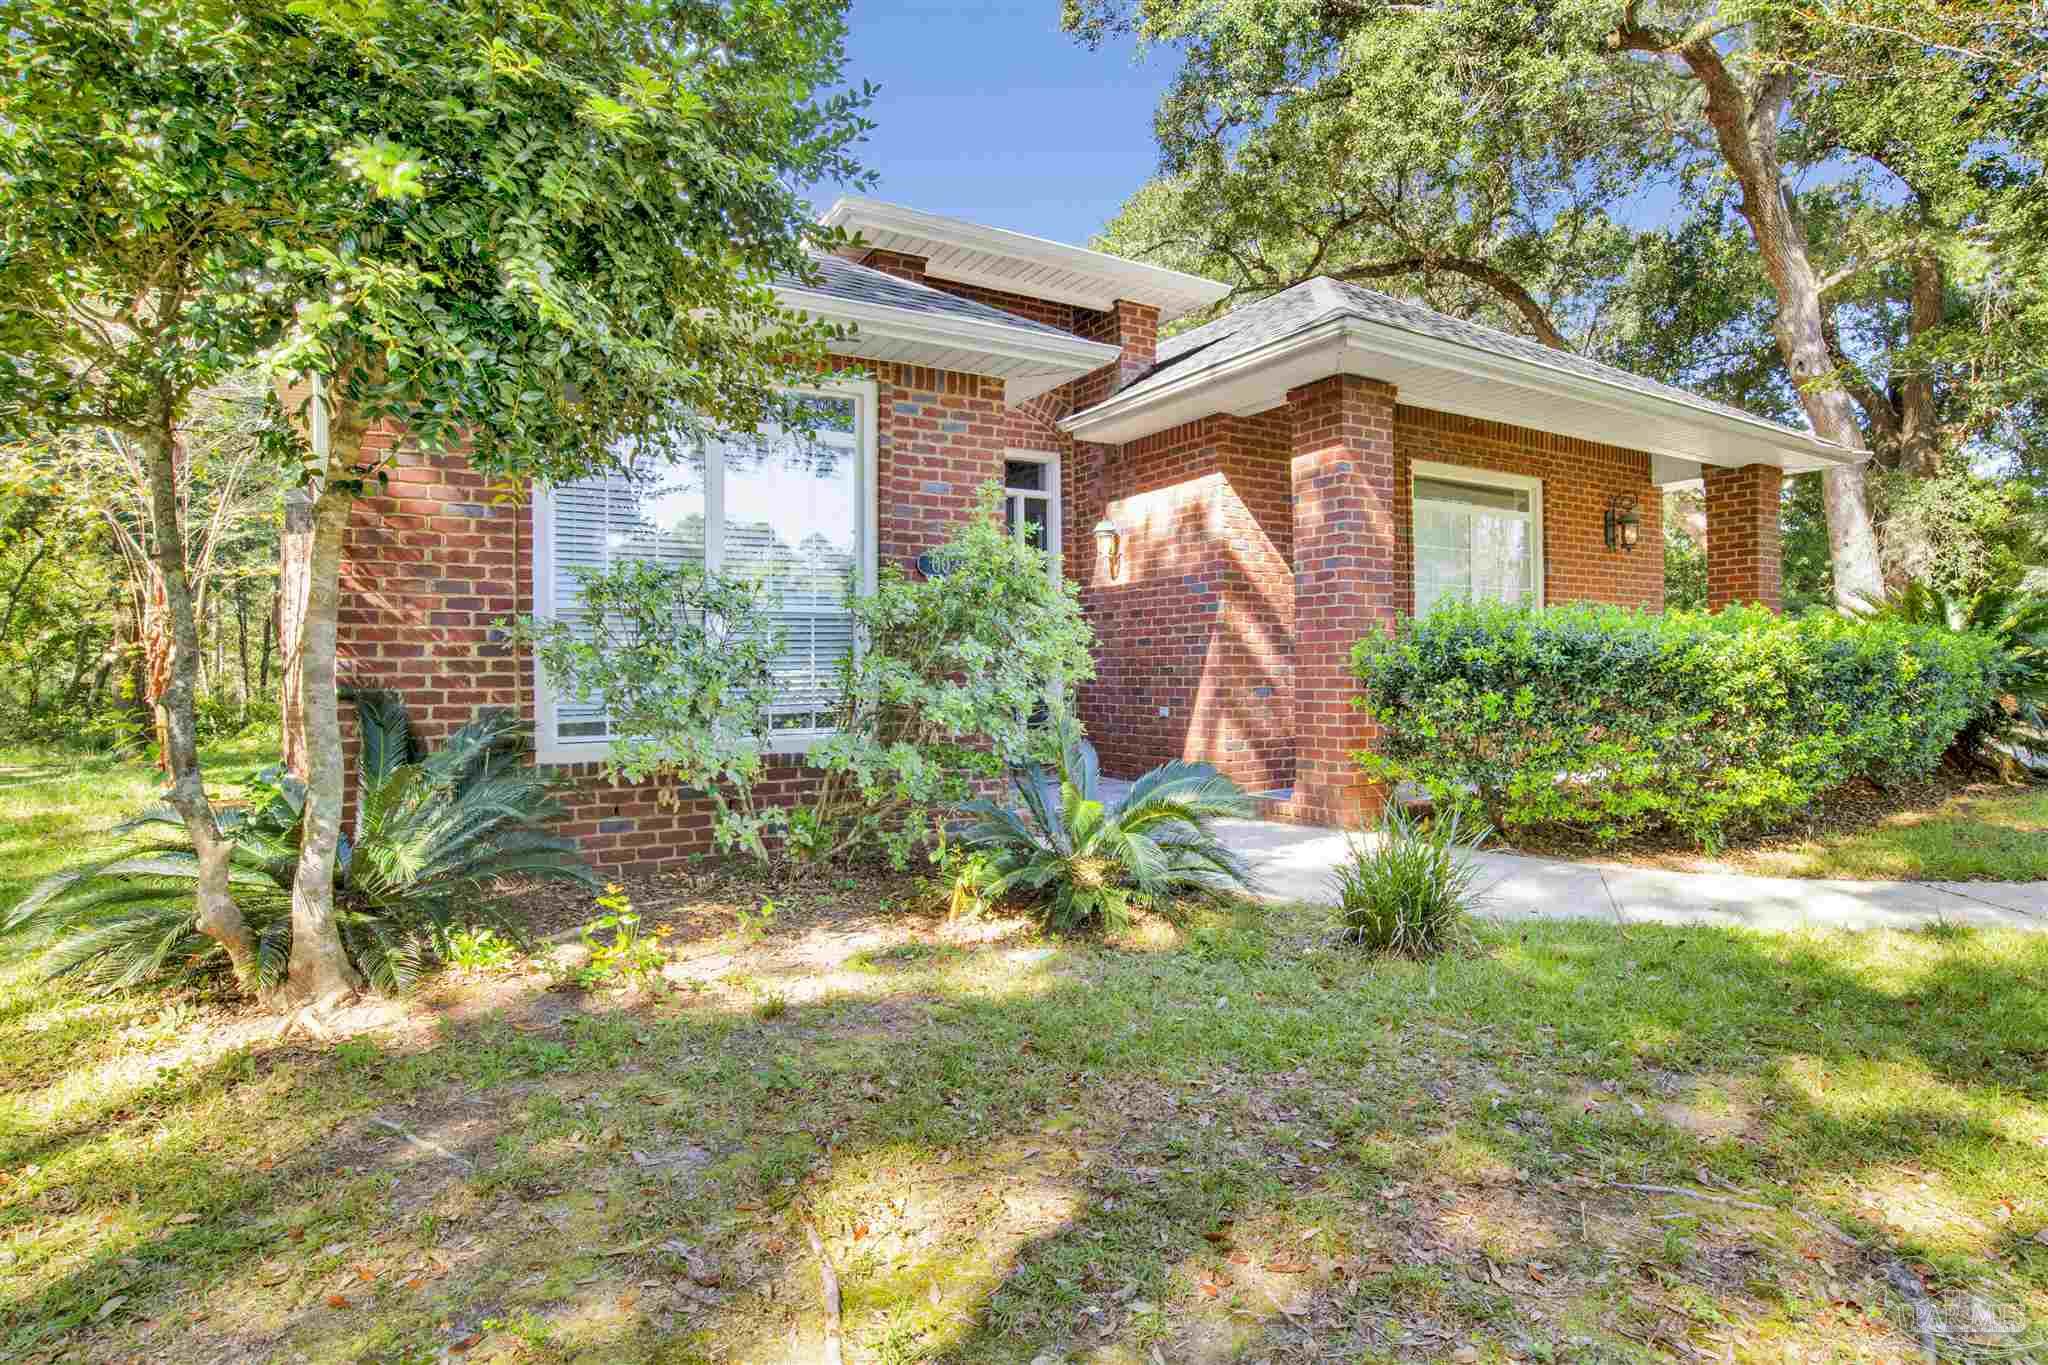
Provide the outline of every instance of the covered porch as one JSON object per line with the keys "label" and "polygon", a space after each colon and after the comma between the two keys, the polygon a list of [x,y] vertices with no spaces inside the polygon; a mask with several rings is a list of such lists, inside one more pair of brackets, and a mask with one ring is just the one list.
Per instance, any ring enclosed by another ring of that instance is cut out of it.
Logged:
{"label": "covered porch", "polygon": [[[1082,694],[1082,713],[1110,774],[1127,778],[1172,758],[1208,760],[1264,800],[1272,817],[1313,825],[1350,827],[1375,814],[1381,795],[1361,779],[1352,756],[1375,736],[1352,702],[1351,649],[1358,639],[1447,595],[1475,595],[1536,605],[1577,600],[1662,609],[1662,490],[1676,484],[1705,486],[1711,606],[1743,601],[1779,607],[1779,495],[1785,473],[1826,465],[1826,443],[1639,379],[1500,334],[1458,323],[1492,345],[1488,365],[1471,360],[1472,338],[1424,337],[1393,319],[1353,316],[1355,290],[1316,280],[1309,301],[1335,311],[1278,339],[1261,335],[1256,315],[1285,294],[1163,343],[1155,371],[1061,425],[1077,440],[1069,515],[1070,565],[1099,638],[1098,680]],[[1234,320],[1254,335],[1202,335]]]}

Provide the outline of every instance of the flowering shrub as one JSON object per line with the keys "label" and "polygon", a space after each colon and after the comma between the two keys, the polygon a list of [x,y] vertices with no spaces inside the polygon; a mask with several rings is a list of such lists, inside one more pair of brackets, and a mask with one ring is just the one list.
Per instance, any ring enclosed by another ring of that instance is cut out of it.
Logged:
{"label": "flowering shrub", "polygon": [[1451,604],[1358,643],[1353,660],[1365,706],[1385,732],[1377,750],[1359,755],[1371,775],[1426,788],[1440,809],[1472,811],[1503,831],[1562,826],[1609,842],[1652,831],[1674,832],[1710,847],[1733,833],[1781,824],[1831,788],[1859,777],[1885,782],[1932,771],[1959,732],[1990,705],[1996,677],[1992,645],[1982,638],[1893,621],[1858,621],[1818,612],[1787,619],[1758,609],[1657,614],[1587,604],[1529,611],[1488,604]]}

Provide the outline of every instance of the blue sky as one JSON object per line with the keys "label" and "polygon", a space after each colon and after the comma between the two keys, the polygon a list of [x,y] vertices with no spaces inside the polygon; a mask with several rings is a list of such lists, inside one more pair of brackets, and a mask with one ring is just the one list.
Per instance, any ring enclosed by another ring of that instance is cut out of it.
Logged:
{"label": "blue sky", "polygon": [[854,0],[849,16],[848,78],[881,86],[870,116],[879,124],[861,151],[862,162],[881,174],[874,196],[929,211],[1083,244],[1157,165],[1150,116],[1174,68],[1169,52],[1134,68],[1130,47],[1091,52],[1059,31],[1059,0],[948,4],[925,0]]}

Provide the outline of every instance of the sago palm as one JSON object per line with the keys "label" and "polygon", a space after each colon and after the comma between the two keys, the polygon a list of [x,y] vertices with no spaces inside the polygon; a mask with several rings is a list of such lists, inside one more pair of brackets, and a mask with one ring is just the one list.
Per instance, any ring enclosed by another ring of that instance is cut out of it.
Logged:
{"label": "sago palm", "polygon": [[1243,860],[1213,835],[1210,825],[1217,818],[1251,816],[1255,804],[1237,785],[1206,764],[1171,762],[1139,777],[1124,800],[1113,804],[1100,799],[1100,761],[1069,715],[1057,715],[1052,726],[1056,767],[1028,763],[1012,771],[1015,808],[981,800],[966,807],[976,821],[960,838],[966,848],[980,855],[973,863],[986,900],[1021,899],[1030,903],[1048,927],[1060,932],[1123,928],[1135,906],[1176,917],[1184,899],[1248,889],[1251,879]]}
{"label": "sago palm", "polygon": [[[505,878],[571,881],[595,887],[597,879],[569,842],[542,830],[560,812],[543,779],[521,759],[521,723],[509,711],[483,713],[432,753],[418,752],[404,707],[393,693],[363,692],[354,699],[361,723],[356,816],[352,836],[342,840],[336,862],[335,907],[344,946],[367,981],[382,991],[408,987],[432,963],[452,928],[482,922],[516,934],[493,901],[494,884]],[[18,934],[46,946],[45,970],[102,989],[117,989],[169,977],[196,977],[227,970],[225,953],[194,927],[195,858],[189,842],[172,840],[125,849],[69,868],[37,885],[0,923],[0,934]],[[258,942],[258,989],[277,985],[290,954],[290,892],[297,864],[304,785],[271,771],[268,790],[247,808],[223,813],[223,830],[232,843],[231,890]],[[158,807],[116,828],[119,834],[165,827],[183,830],[176,812]]]}

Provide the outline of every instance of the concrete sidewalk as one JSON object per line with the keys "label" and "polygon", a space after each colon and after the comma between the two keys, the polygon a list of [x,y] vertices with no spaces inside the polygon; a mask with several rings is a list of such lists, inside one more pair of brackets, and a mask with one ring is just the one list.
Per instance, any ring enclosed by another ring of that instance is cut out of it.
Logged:
{"label": "concrete sidewalk", "polygon": [[[1942,882],[1873,882],[1756,877],[1733,874],[1691,873],[1490,853],[1479,856],[1487,913],[1496,918],[1580,918],[1637,923],[1706,924],[1778,930],[1802,928],[1911,928],[1939,920],[1983,926],[2048,930],[2048,883]],[[1334,903],[1330,875],[1347,850],[1340,831],[1259,821],[1217,821],[1218,834],[1251,863],[1269,900]]]}

